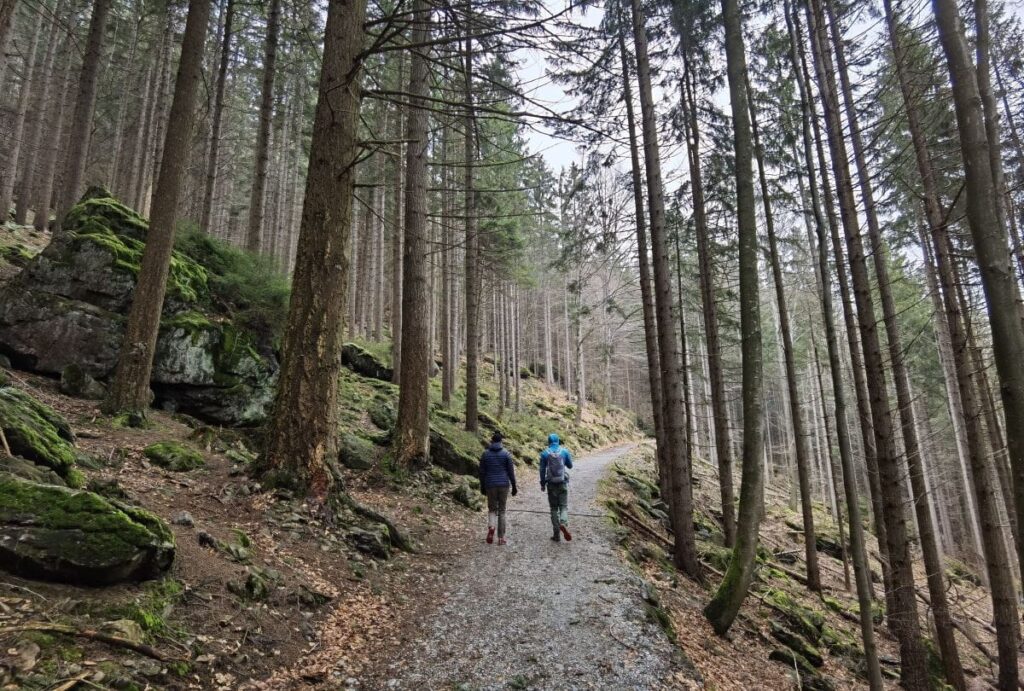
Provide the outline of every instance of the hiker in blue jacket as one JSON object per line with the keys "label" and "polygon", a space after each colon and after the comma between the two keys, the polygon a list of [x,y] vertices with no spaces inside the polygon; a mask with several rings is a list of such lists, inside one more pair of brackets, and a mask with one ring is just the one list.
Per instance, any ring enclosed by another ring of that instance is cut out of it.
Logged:
{"label": "hiker in blue jacket", "polygon": [[512,457],[502,444],[502,434],[496,431],[492,436],[491,443],[480,459],[479,472],[481,491],[487,496],[488,514],[488,530],[486,540],[488,544],[493,544],[496,526],[499,546],[507,544],[505,536],[506,528],[506,505],[509,494],[513,496],[517,495],[517,488]]}
{"label": "hiker in blue jacket", "polygon": [[567,470],[573,467],[571,455],[561,443],[558,435],[553,433],[548,436],[548,447],[540,454],[540,482],[542,491],[547,491],[553,529],[552,540],[558,543],[563,535],[567,542],[573,540],[568,528],[568,487],[569,477]]}

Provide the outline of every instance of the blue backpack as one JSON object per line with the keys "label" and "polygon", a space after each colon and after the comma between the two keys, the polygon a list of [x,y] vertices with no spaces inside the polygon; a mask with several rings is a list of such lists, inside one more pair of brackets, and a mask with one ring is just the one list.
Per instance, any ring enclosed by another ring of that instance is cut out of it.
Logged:
{"label": "blue backpack", "polygon": [[566,478],[566,471],[564,457],[560,449],[556,450],[549,449],[546,453],[547,464],[546,467],[546,482],[553,484],[561,484],[565,482]]}

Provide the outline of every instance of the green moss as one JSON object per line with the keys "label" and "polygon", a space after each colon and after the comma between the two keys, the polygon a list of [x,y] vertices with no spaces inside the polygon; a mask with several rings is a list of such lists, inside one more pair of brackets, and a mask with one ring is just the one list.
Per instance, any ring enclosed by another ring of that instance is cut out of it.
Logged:
{"label": "green moss", "polygon": [[76,461],[76,452],[71,442],[74,438],[67,422],[51,409],[24,392],[10,387],[0,388],[0,426],[3,430],[13,453],[51,469],[67,480]]}
{"label": "green moss", "polygon": [[662,606],[645,602],[644,604],[647,615],[651,620],[659,625],[665,633],[669,640],[675,643],[677,638],[673,623],[666,610]]}
{"label": "green moss", "polygon": [[146,511],[111,501],[90,492],[28,482],[11,476],[0,476],[0,523],[18,524],[29,519],[33,526],[53,531],[68,531],[75,537],[61,542],[62,555],[73,562],[78,557],[88,559],[97,554],[107,555],[111,559],[130,558],[138,548],[150,546],[156,537],[162,543],[173,544],[173,535],[162,521]]}
{"label": "green moss", "polygon": [[[76,250],[87,244],[92,244],[105,250],[112,255],[115,269],[136,278],[139,272],[149,224],[138,214],[114,199],[107,197],[94,197],[85,199],[74,206],[66,218],[65,227],[71,234],[71,249]],[[178,252],[172,252],[167,288],[169,295],[186,303],[206,302],[209,298],[208,279],[207,271],[193,259]]]}
{"label": "green moss", "polygon": [[36,255],[23,245],[19,243],[11,246],[0,246],[0,258],[10,264],[17,267],[23,267]]}
{"label": "green moss", "polygon": [[143,454],[156,465],[169,470],[181,472],[193,470],[204,466],[205,462],[202,454],[176,441],[164,441],[151,444],[143,449]]}
{"label": "green moss", "polygon": [[153,582],[147,585],[142,594],[124,606],[116,608],[112,615],[131,620],[137,623],[149,638],[168,635],[175,632],[168,620],[173,609],[180,601],[184,588],[181,582],[168,577]]}
{"label": "green moss", "polygon": [[980,586],[982,581],[975,571],[959,560],[950,557],[946,557],[947,575],[952,582],[960,585],[964,585],[968,584],[976,586]]}
{"label": "green moss", "polygon": [[828,625],[822,627],[821,644],[833,654],[856,661],[863,657],[863,652],[857,638],[843,630]]}
{"label": "green moss", "polygon": [[824,615],[799,603],[784,591],[778,588],[769,588],[765,593],[764,600],[780,612],[793,629],[812,643],[816,643],[820,640],[825,622]]}

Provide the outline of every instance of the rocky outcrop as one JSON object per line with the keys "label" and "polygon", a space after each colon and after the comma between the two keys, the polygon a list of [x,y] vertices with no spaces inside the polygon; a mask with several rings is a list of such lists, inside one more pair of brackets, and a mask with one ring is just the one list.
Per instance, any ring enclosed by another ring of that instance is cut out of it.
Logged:
{"label": "rocky outcrop", "polygon": [[73,397],[91,400],[102,400],[106,393],[106,387],[87,373],[77,364],[72,364],[64,368],[61,374],[60,387],[60,392]]}
{"label": "rocky outcrop", "polygon": [[461,449],[439,429],[432,425],[430,429],[430,460],[435,465],[457,475],[477,475],[479,468],[478,458],[473,456]]}
{"label": "rocky outcrop", "polygon": [[[148,231],[147,221],[100,190],[92,190],[69,212],[64,229],[43,252],[33,258],[17,276],[0,287],[0,351],[10,357],[16,367],[58,376],[73,366],[81,376],[102,380],[113,373]],[[172,258],[151,383],[157,404],[220,424],[243,425],[260,423],[270,408],[278,367],[270,336],[240,326],[216,288],[223,283],[217,273],[224,263],[175,251]],[[98,395],[99,389],[90,386],[89,396]]]}
{"label": "rocky outcrop", "polygon": [[172,441],[165,441],[152,444],[143,449],[143,454],[154,464],[165,469],[177,472],[184,472],[203,467],[205,463],[202,454],[178,442]]}
{"label": "rocky outcrop", "polygon": [[355,470],[367,470],[373,466],[375,458],[375,445],[371,441],[352,433],[344,433],[341,438],[339,446],[339,460],[343,466]]}
{"label": "rocky outcrop", "polygon": [[160,519],[144,510],[104,498],[91,492],[35,483],[5,474],[0,474],[0,564],[6,570],[22,576],[65,583],[99,585],[156,577],[170,567],[175,551],[173,535]]}
{"label": "rocky outcrop", "polygon": [[342,348],[342,363],[354,372],[365,377],[389,382],[393,379],[394,371],[379,360],[371,353],[355,343],[345,343]]}
{"label": "rocky outcrop", "polygon": [[63,480],[77,485],[80,480],[74,467],[77,457],[74,445],[75,438],[66,420],[47,406],[20,390],[9,386],[0,388],[0,425],[12,453],[53,472]]}

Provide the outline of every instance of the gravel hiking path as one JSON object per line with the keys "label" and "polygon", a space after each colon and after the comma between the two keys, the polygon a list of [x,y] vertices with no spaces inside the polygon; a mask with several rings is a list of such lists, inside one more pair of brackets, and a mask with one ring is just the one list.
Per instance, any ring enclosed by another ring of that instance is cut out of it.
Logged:
{"label": "gravel hiking path", "polygon": [[[656,689],[672,685],[677,650],[658,626],[649,620],[642,598],[642,580],[619,559],[612,529],[604,518],[569,515],[573,541],[552,542],[546,494],[541,492],[536,468],[522,467],[517,498],[509,497],[509,545],[485,544],[485,515],[479,515],[479,539],[459,555],[461,566],[446,576],[439,606],[419,623],[418,630],[379,673],[383,689]],[[605,510],[596,501],[598,483],[614,461],[634,447],[622,446],[577,459],[570,480],[570,513],[605,515]]]}

